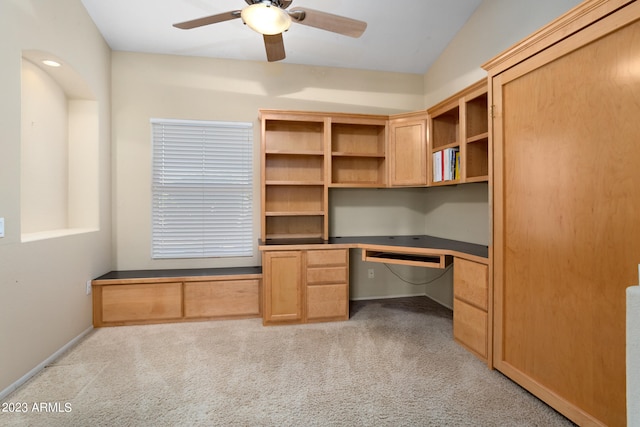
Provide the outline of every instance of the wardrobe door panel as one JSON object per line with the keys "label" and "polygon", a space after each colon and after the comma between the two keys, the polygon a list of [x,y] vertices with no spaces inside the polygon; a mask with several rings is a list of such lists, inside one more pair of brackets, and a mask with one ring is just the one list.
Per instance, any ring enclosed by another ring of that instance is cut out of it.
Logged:
{"label": "wardrobe door panel", "polygon": [[494,207],[494,231],[496,311],[494,361],[496,367],[580,424],[596,422],[620,427],[626,423],[625,381],[625,288],[637,282],[637,266],[640,259],[640,70],[640,23],[636,21],[592,41],[578,40],[582,47],[566,48],[570,41],[544,51],[540,56],[526,61],[493,80],[493,95],[499,116],[494,122],[496,201]]}

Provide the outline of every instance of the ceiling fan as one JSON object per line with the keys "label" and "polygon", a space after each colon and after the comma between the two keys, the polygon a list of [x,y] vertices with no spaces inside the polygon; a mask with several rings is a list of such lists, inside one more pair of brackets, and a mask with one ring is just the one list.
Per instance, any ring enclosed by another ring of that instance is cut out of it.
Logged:
{"label": "ceiling fan", "polygon": [[293,0],[245,0],[248,6],[241,10],[235,10],[174,24],[173,26],[180,29],[189,29],[240,18],[249,27],[263,35],[268,62],[278,61],[286,58],[282,33],[287,30],[292,22],[356,38],[362,35],[367,26],[366,22],[307,8],[296,7],[287,11]]}

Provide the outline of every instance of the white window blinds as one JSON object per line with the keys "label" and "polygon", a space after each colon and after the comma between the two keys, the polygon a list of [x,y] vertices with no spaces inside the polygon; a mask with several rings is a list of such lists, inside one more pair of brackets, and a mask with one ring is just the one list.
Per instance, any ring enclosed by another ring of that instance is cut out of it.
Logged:
{"label": "white window blinds", "polygon": [[152,258],[188,258],[253,256],[252,183],[252,147],[253,131],[251,123],[152,119],[153,159],[152,195],[153,199],[152,217]]}

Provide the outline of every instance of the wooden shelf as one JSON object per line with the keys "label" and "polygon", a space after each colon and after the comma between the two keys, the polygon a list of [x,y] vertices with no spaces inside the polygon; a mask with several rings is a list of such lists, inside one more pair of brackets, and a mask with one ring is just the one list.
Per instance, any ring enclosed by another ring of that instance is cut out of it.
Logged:
{"label": "wooden shelf", "polygon": [[324,157],[320,156],[273,154],[265,155],[264,161],[265,167],[265,181],[282,181],[305,182],[324,182]]}
{"label": "wooden shelf", "polygon": [[265,181],[266,186],[324,186],[324,181]]}
{"label": "wooden shelf", "polygon": [[488,132],[484,132],[479,134],[467,137],[467,143],[472,143],[477,141],[481,141],[488,140]]}
{"label": "wooden shelf", "polygon": [[264,153],[268,155],[274,154],[283,155],[291,155],[312,156],[324,156],[324,152],[322,151],[313,151],[291,150],[268,150]]}
{"label": "wooden shelf", "polygon": [[432,134],[432,142],[431,146],[433,150],[441,149],[446,146],[455,144],[460,140],[459,133],[459,126],[460,122],[458,105],[455,102],[455,106],[439,114],[434,115],[431,119],[432,127],[431,136]]}
{"label": "wooden shelf", "polygon": [[379,120],[369,123],[363,123],[359,121],[352,123],[331,123],[331,172],[330,187],[335,184],[353,187],[370,186],[386,186],[386,121]]}
{"label": "wooden shelf", "polygon": [[284,216],[323,216],[325,212],[321,211],[265,211],[265,215],[269,217]]}
{"label": "wooden shelf", "polygon": [[282,239],[305,238],[324,238],[324,223],[325,217],[324,213],[316,215],[297,215],[292,212],[291,215],[269,216],[265,216],[266,229],[265,236],[266,239]]}
{"label": "wooden shelf", "polygon": [[454,142],[436,147],[437,148],[432,148],[432,153],[436,152],[441,151],[448,148],[457,148],[461,145],[458,142],[454,141]]}
{"label": "wooden shelf", "polygon": [[264,126],[265,136],[264,140],[265,152],[276,151],[299,152],[324,152],[324,145],[323,141],[324,129],[323,122],[319,121],[269,120],[265,120]]}
{"label": "wooden shelf", "polygon": [[357,153],[339,152],[332,152],[332,156],[337,157],[352,157],[373,158],[379,158],[383,159],[385,158],[385,154],[374,153],[370,154]]}
{"label": "wooden shelf", "polygon": [[381,184],[376,182],[367,183],[365,182],[345,182],[341,183],[333,183],[329,184],[329,188],[356,188],[354,187],[361,188],[381,188]]}
{"label": "wooden shelf", "polygon": [[332,157],[332,171],[331,175],[332,179],[330,184],[351,184],[351,186],[357,186],[364,184],[376,185],[381,187],[386,185],[386,179],[385,159],[380,157],[351,157],[353,156],[341,157]]}
{"label": "wooden shelf", "polygon": [[430,131],[429,152],[433,154],[439,151],[452,148],[458,149],[459,163],[457,163],[459,178],[454,180],[435,181],[435,167],[433,168],[429,177],[429,184],[434,186],[484,181],[488,181],[488,159],[489,155],[488,132],[489,123],[488,110],[487,80],[481,80],[428,110]]}
{"label": "wooden shelf", "polygon": [[294,240],[298,239],[302,240],[307,239],[312,239],[323,240],[322,234],[316,234],[308,233],[310,234],[296,233],[298,234],[289,233],[277,234],[273,233],[266,235],[266,240]]}

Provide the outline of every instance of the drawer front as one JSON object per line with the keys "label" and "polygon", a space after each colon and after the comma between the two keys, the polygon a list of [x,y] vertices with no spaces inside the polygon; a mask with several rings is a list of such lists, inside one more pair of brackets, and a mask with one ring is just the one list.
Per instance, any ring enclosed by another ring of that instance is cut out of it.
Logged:
{"label": "drawer front", "polygon": [[316,320],[347,320],[349,315],[348,302],[348,286],[344,284],[335,285],[324,285],[312,286],[307,288],[307,308],[306,312],[307,320],[311,321]]}
{"label": "drawer front", "polygon": [[455,339],[485,359],[487,358],[487,313],[458,299],[454,299],[453,335]]}
{"label": "drawer front", "polygon": [[260,316],[259,280],[249,280],[194,282],[185,282],[184,298],[185,316],[190,318],[199,317]]}
{"label": "drawer front", "polygon": [[307,266],[311,266],[342,265],[347,265],[348,261],[348,249],[334,249],[332,250],[311,250],[307,251]]}
{"label": "drawer front", "polygon": [[348,279],[347,267],[325,267],[323,268],[307,268],[307,285],[319,284],[340,283],[346,283]]}
{"label": "drawer front", "polygon": [[159,284],[139,284],[125,285],[103,286],[102,293],[102,322],[140,321],[182,318],[182,283],[161,283]]}
{"label": "drawer front", "polygon": [[464,301],[486,311],[488,307],[488,266],[483,264],[478,263],[459,258],[454,258],[454,265],[453,279],[454,287],[454,296],[459,299]]}

